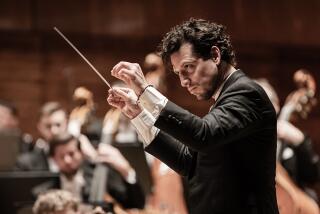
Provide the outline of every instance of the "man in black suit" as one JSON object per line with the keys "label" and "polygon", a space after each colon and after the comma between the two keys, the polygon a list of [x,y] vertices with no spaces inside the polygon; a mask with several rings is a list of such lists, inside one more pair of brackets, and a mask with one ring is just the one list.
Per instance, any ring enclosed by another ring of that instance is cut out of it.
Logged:
{"label": "man in black suit", "polygon": [[[91,193],[95,194],[92,190],[93,183],[98,179],[101,184],[99,188],[105,188],[106,195],[109,194],[109,196],[123,207],[126,208],[143,208],[144,206],[145,197],[142,188],[137,179],[134,170],[129,163],[121,154],[119,150],[109,145],[100,146],[97,155],[96,162],[99,162],[108,165],[108,172],[104,171],[107,175],[95,177],[95,165],[85,160],[84,155],[80,148],[80,144],[79,140],[68,133],[57,137],[50,142],[50,155],[59,167],[60,171],[60,188],[68,191],[74,194],[75,197],[84,202],[103,202],[101,201],[91,201]],[[94,191],[99,191],[95,186]],[[46,189],[50,189],[50,186],[46,186]]]}
{"label": "man in black suit", "polygon": [[[49,154],[50,141],[51,141],[56,137],[69,131],[68,130],[68,115],[66,110],[62,107],[60,103],[56,102],[46,102],[42,107],[40,111],[39,118],[37,126],[39,133],[41,137],[36,140],[33,150],[18,156],[15,168],[19,170],[30,171],[41,171],[49,169],[49,171],[54,172],[58,172],[59,170],[56,164],[52,158]],[[79,139],[81,143],[81,149],[87,159],[93,159],[95,155],[95,150],[86,136],[80,134]]]}
{"label": "man in black suit", "polygon": [[124,88],[114,88],[109,91],[108,103],[120,109],[130,118],[144,141],[146,151],[152,154],[164,162],[176,171],[188,179],[190,213],[197,214],[201,213],[228,214],[240,213],[251,214],[273,214],[278,212],[275,189],[276,131],[276,116],[274,108],[263,89],[250,79],[240,70],[236,69],[235,55],[229,37],[225,32],[225,28],[221,25],[203,20],[191,19],[186,22],[173,28],[163,39],[161,50],[162,57],[167,67],[177,74],[183,87],[187,88],[189,92],[200,100],[214,99],[214,103],[208,114],[201,118],[176,105],[147,83],[139,65],[135,63],[123,62],[118,63],[111,71],[112,75],[124,81],[132,89]]}
{"label": "man in black suit", "polygon": [[57,102],[46,102],[41,108],[38,121],[37,126],[40,136],[36,141],[34,147],[31,151],[18,156],[16,164],[16,169],[20,170],[29,171],[39,171],[48,170],[52,172],[59,172],[58,167],[49,155],[49,142],[55,137],[67,131],[68,121],[68,116],[66,110]]}

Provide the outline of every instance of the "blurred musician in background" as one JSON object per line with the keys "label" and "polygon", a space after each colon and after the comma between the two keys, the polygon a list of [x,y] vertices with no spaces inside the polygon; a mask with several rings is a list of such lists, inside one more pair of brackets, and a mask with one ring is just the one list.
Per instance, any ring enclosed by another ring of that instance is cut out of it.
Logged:
{"label": "blurred musician in background", "polygon": [[2,100],[0,100],[0,119],[1,117],[0,124],[0,131],[6,131],[17,130],[19,125],[18,117],[18,113],[16,108],[12,103]]}
{"label": "blurred musician in background", "polygon": [[300,104],[294,100],[288,100],[282,108],[280,108],[280,104],[278,96],[276,92],[269,82],[265,79],[257,79],[257,82],[263,87],[273,104],[279,117],[278,116],[277,129],[278,142],[277,149],[277,159],[286,170],[292,179],[304,192],[317,201],[318,199],[315,191],[309,188],[320,180],[320,162],[319,157],[312,147],[312,139],[305,133],[292,123],[290,119],[291,115],[295,113],[296,106]]}
{"label": "blurred musician in background", "polygon": [[[49,156],[49,152],[50,148],[49,142],[56,137],[68,131],[68,115],[65,109],[57,102],[47,102],[41,108],[38,122],[37,126],[40,136],[40,137],[36,142],[33,151],[27,153],[20,156],[17,161],[16,168],[20,170],[45,170],[49,169],[49,171],[54,172],[60,171],[57,166],[53,159]],[[92,145],[85,136],[78,136],[81,143],[81,148],[86,156],[90,159],[94,159],[96,152]]]}
{"label": "blurred musician in background", "polygon": [[33,139],[31,135],[26,133],[23,133],[19,125],[19,119],[18,110],[14,104],[10,102],[4,100],[0,100],[0,135],[10,135],[18,141],[19,153],[24,153],[32,150],[33,148]]}
{"label": "blurred musician in background", "polygon": [[[93,179],[93,174],[95,165],[87,161],[84,157],[84,155],[80,148],[80,143],[76,138],[69,134],[64,134],[50,141],[50,155],[54,160],[60,170],[60,175],[61,189],[67,190],[72,193],[80,200],[86,202],[90,202],[90,197]],[[125,208],[143,208],[145,199],[143,191],[134,170],[126,159],[121,154],[117,149],[109,145],[105,145],[99,148],[96,159],[96,162],[105,164],[108,168],[108,173],[107,177],[104,181],[107,195],[105,197],[112,201],[113,200]]]}

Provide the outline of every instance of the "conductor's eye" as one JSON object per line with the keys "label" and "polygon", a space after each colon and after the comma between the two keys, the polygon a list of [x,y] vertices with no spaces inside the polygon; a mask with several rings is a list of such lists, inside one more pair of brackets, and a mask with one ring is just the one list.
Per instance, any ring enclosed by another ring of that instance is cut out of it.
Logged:
{"label": "conductor's eye", "polygon": [[192,70],[193,70],[195,66],[192,64],[185,64],[184,66],[184,70],[186,70],[188,72],[192,72]]}

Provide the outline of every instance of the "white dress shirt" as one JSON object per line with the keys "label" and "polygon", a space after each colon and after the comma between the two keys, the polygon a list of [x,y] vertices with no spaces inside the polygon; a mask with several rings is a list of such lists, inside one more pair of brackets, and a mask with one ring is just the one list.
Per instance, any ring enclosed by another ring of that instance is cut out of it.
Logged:
{"label": "white dress shirt", "polygon": [[[169,100],[157,90],[153,87],[147,87],[141,95],[138,101],[138,103],[143,109],[141,113],[137,116],[131,120],[134,126],[137,130],[137,132],[142,140],[145,147],[149,145],[156,137],[160,130],[154,126],[155,122],[159,116],[162,110]],[[223,87],[226,82],[234,72],[233,70],[227,77],[221,85],[213,96],[216,101],[220,95],[221,91]]]}
{"label": "white dress shirt", "polygon": [[138,104],[143,108],[142,112],[136,117],[131,120],[132,123],[136,129],[138,134],[142,140],[145,147],[150,144],[157,135],[158,134],[160,130],[154,126],[156,119],[159,117],[160,113],[165,106],[168,100],[168,99],[153,87],[147,87],[146,89],[140,97],[139,101],[138,99]]}
{"label": "white dress shirt", "polygon": [[60,174],[61,189],[71,192],[75,197],[81,201],[82,201],[82,190],[86,183],[84,179],[83,172],[82,170],[78,170],[77,172],[71,179],[66,177],[64,174]]}

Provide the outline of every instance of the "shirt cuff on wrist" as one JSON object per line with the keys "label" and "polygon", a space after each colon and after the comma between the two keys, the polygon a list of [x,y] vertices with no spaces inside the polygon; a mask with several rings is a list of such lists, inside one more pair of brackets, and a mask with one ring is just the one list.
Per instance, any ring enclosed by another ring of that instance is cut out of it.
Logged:
{"label": "shirt cuff on wrist", "polygon": [[131,168],[128,173],[127,177],[125,178],[126,182],[130,184],[134,184],[137,183],[136,173],[134,169]]}

